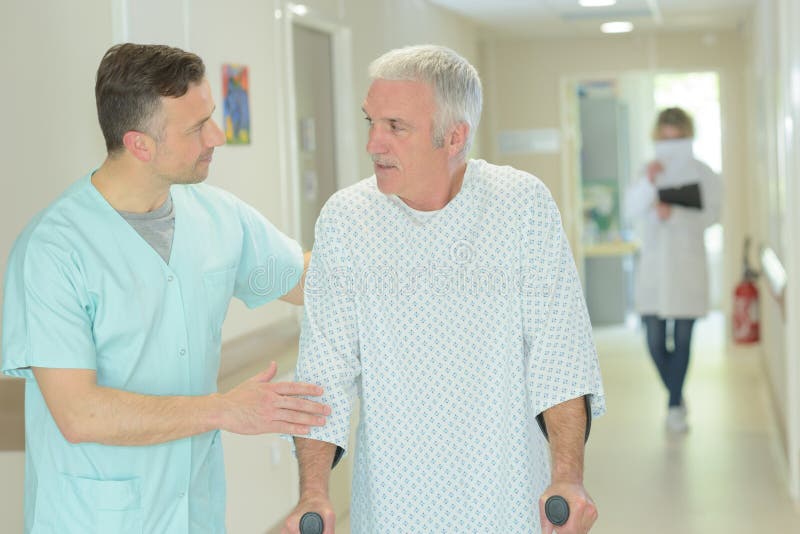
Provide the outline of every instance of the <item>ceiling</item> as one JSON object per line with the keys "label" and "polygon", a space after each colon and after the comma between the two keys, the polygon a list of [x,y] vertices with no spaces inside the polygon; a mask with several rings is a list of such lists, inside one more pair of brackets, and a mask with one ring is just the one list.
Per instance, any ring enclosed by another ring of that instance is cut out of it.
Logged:
{"label": "ceiling", "polygon": [[734,29],[740,26],[748,17],[753,5],[757,0],[618,0],[615,6],[589,8],[580,6],[577,0],[427,0],[432,3],[478,22],[487,33],[520,37],[530,36],[585,35],[600,34],[600,24],[607,21],[626,20],[633,22],[636,32]]}

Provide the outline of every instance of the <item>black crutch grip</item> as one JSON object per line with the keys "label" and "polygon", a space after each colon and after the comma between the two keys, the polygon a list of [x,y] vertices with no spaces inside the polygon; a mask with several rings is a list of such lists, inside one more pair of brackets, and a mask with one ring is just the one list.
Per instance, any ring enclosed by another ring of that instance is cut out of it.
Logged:
{"label": "black crutch grip", "polygon": [[545,504],[545,513],[549,521],[556,526],[562,526],[569,520],[569,507],[567,501],[562,497],[558,495],[555,495],[548,498]]}
{"label": "black crutch grip", "polygon": [[324,524],[321,516],[315,512],[307,512],[301,517],[299,525],[300,534],[322,534],[324,528]]}

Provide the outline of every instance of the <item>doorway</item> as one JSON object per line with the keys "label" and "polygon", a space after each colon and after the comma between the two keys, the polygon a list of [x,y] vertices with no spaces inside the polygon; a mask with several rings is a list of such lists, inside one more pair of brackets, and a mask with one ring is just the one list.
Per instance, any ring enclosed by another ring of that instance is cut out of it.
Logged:
{"label": "doorway", "polygon": [[288,8],[284,13],[283,41],[284,59],[285,100],[281,103],[284,125],[283,133],[285,162],[291,197],[288,201],[292,208],[293,234],[307,252],[313,248],[315,222],[324,204],[336,190],[352,183],[357,175],[357,158],[353,120],[351,62],[352,52],[350,29],[333,22],[308,15],[296,15]]}
{"label": "doorway", "polygon": [[295,117],[297,132],[296,164],[300,183],[298,204],[300,221],[300,242],[305,250],[310,250],[314,240],[314,224],[325,202],[337,190],[336,161],[336,150],[333,71],[332,59],[333,55],[332,37],[329,33],[295,23],[292,31],[295,93]]}
{"label": "doorway", "polygon": [[[637,224],[624,218],[624,194],[629,185],[640,178],[645,164],[653,158],[651,134],[657,112],[667,107],[680,106],[694,117],[696,131],[694,151],[697,158],[705,162],[716,172],[722,172],[719,78],[717,72],[627,72],[621,74],[570,78],[565,84],[567,130],[575,132],[572,153],[566,158],[566,190],[573,191],[572,198],[580,221],[573,230],[576,243],[576,261],[581,269],[589,312],[594,326],[631,322],[633,309],[634,261],[638,248]],[[723,233],[721,223],[708,228],[705,236],[709,274],[711,308],[717,310],[723,308]]]}

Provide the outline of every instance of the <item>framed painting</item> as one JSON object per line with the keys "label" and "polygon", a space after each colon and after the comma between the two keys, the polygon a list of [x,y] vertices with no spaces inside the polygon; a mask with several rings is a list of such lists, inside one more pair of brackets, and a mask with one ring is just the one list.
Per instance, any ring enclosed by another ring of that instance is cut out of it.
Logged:
{"label": "framed painting", "polygon": [[227,144],[239,145],[250,144],[249,78],[249,71],[247,66],[232,64],[222,64],[223,94],[223,125]]}

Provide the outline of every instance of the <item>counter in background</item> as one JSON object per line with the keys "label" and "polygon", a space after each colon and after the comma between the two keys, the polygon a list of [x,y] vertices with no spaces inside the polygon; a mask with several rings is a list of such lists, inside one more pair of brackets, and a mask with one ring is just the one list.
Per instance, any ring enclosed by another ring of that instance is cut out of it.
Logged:
{"label": "counter in background", "polygon": [[590,318],[593,326],[615,325],[624,323],[633,301],[633,263],[634,257],[640,246],[637,241],[611,241],[590,244],[584,246],[585,276],[585,294]]}

